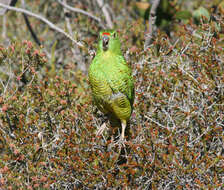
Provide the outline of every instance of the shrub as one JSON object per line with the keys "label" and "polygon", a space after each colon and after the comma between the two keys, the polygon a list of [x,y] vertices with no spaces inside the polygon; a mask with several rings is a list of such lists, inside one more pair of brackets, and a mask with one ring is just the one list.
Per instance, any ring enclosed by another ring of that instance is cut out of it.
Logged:
{"label": "shrub", "polygon": [[159,30],[153,44],[146,51],[142,50],[143,44],[142,23],[138,20],[132,24],[129,33],[127,28],[120,32],[123,48],[131,47],[126,55],[129,64],[132,68],[135,81],[135,98],[134,109],[130,123],[130,135],[124,147],[107,140],[109,135],[107,128],[101,137],[94,135],[96,131],[105,121],[109,129],[109,124],[102,114],[96,110],[92,103],[91,96],[86,74],[77,69],[76,64],[67,60],[61,65],[47,59],[42,48],[38,48],[29,41],[14,41],[8,47],[0,46],[0,86],[0,188],[5,189],[223,189],[223,171],[224,151],[223,147],[224,133],[224,103],[223,28],[221,14],[217,13],[210,21],[202,19],[196,26],[191,19],[187,24],[176,24],[169,36]]}

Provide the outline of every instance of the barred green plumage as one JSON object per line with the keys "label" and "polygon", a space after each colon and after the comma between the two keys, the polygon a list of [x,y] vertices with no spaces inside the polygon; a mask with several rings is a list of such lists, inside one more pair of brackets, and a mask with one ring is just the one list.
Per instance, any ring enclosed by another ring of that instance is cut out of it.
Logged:
{"label": "barred green plumage", "polygon": [[111,118],[115,118],[121,121],[122,128],[121,139],[124,139],[125,128],[130,117],[132,112],[132,108],[134,99],[134,84],[132,76],[131,70],[128,66],[122,54],[120,40],[119,40],[117,32],[113,30],[106,30],[100,32],[99,37],[98,49],[97,50],[96,55],[91,64],[89,70],[89,79],[90,85],[92,92],[93,99],[97,106],[103,113],[108,114]]}

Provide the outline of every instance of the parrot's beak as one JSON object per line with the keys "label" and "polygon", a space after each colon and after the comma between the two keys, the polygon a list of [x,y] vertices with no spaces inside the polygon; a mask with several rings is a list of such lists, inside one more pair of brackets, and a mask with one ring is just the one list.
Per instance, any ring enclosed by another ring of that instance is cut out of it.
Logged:
{"label": "parrot's beak", "polygon": [[107,35],[104,35],[102,39],[103,43],[103,49],[105,52],[108,48],[109,38]]}

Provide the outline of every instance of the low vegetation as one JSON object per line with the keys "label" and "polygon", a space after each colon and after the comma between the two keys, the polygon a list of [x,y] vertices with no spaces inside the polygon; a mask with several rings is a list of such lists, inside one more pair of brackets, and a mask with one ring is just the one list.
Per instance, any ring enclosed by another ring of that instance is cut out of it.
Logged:
{"label": "low vegetation", "polygon": [[[123,149],[117,144],[106,140],[108,136],[109,124],[105,117],[93,106],[87,75],[88,66],[91,61],[91,57],[86,50],[79,50],[60,34],[56,34],[46,29],[41,34],[41,39],[47,46],[38,46],[22,32],[23,23],[21,15],[15,24],[15,12],[8,12],[8,37],[11,41],[7,44],[4,38],[0,38],[0,155],[0,189],[224,189],[224,175],[224,59],[223,8],[219,5],[214,11],[211,4],[204,5],[210,17],[209,19],[204,15],[197,17],[172,18],[172,22],[168,21],[169,33],[165,32],[163,26],[159,25],[151,45],[144,52],[144,17],[132,12],[133,3],[114,1],[110,4],[119,19],[114,26],[118,28],[123,50],[128,63],[132,69],[135,82],[135,98],[134,109],[130,123],[130,135]],[[95,49],[99,28],[95,25],[94,21],[88,22],[88,17],[79,15],[75,18],[80,26],[77,30],[77,39],[81,39],[89,44],[88,49]],[[56,20],[62,16],[54,9],[49,9],[50,5],[57,7],[57,3],[50,0],[48,4],[38,0],[36,4],[42,7],[49,19]],[[102,136],[96,136],[96,131],[105,121],[108,126]],[[21,25],[20,31],[15,34],[12,26]],[[85,8],[85,3],[80,2],[78,7]],[[38,28],[47,27],[39,23]],[[72,50],[80,52],[74,56]],[[91,3],[87,1],[87,6],[91,7]],[[40,22],[32,18],[34,23]],[[64,23],[59,21],[60,26]],[[71,26],[76,27],[77,23]]]}

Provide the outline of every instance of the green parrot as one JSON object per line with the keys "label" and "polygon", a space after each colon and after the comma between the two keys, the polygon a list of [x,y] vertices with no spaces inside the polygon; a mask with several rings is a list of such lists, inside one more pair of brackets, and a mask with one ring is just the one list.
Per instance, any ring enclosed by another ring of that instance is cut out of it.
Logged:
{"label": "green parrot", "polygon": [[92,91],[93,100],[100,111],[108,115],[110,120],[119,120],[119,126],[117,127],[122,127],[122,130],[120,138],[123,141],[125,137],[125,129],[130,118],[133,109],[134,95],[134,83],[131,70],[127,64],[122,54],[121,48],[121,44],[116,31],[112,30],[105,30],[100,32],[98,46],[97,50],[96,55],[90,65],[88,74],[90,86]]}

